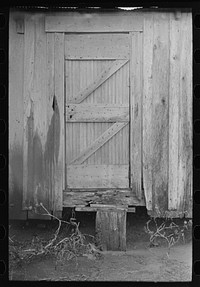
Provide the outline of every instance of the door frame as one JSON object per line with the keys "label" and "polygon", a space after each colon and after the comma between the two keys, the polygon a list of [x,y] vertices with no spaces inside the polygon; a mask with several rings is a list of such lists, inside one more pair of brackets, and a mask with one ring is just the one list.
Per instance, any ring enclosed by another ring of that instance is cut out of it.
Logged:
{"label": "door frame", "polygon": [[[131,43],[130,46],[130,53],[129,66],[130,64],[129,73],[129,81],[130,85],[129,90],[129,100],[130,104],[129,106],[130,110],[129,133],[129,172],[129,187],[136,196],[141,199],[143,194],[142,185],[142,104],[143,90],[142,86],[143,70],[143,31],[124,31],[124,33],[129,34]],[[67,164],[65,160],[65,189],[67,189]],[[79,34],[88,34],[87,30],[86,32],[82,32]],[[102,33],[110,34],[113,32],[111,31],[107,32]],[[66,111],[63,119],[66,120]],[[65,131],[65,144],[66,142],[66,129]],[[66,153],[66,143],[65,145],[65,155]]]}

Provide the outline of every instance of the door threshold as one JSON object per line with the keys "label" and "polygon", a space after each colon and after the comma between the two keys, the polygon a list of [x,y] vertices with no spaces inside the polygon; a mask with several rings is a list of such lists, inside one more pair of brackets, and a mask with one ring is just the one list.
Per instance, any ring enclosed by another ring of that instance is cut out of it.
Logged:
{"label": "door threshold", "polygon": [[63,192],[63,207],[69,207],[84,206],[88,207],[92,204],[109,204],[117,206],[117,205],[128,206],[145,206],[145,203],[144,198],[139,199],[136,195],[137,194],[130,189],[68,189]]}
{"label": "door threshold", "polygon": [[123,192],[129,191],[129,192],[133,190],[130,188],[67,188],[62,191],[64,192],[96,192],[100,191],[98,192],[111,191],[118,191],[122,192],[125,191]]}

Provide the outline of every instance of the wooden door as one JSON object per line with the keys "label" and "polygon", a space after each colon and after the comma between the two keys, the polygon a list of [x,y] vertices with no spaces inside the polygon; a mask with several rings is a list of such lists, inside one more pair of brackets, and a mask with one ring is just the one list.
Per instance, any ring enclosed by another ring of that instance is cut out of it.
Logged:
{"label": "wooden door", "polygon": [[83,34],[65,35],[65,97],[66,113],[65,117],[66,125],[66,143],[65,147],[66,161],[66,188],[129,188],[129,160],[130,156],[129,119],[129,104],[130,100],[129,95],[130,77],[129,79],[130,39],[130,35],[126,33],[113,34],[109,33],[101,34]]}

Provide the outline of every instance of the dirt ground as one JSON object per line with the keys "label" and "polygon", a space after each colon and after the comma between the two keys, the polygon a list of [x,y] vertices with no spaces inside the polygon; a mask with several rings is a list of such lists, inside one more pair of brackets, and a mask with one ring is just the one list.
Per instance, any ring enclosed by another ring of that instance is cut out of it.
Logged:
{"label": "dirt ground", "polygon": [[[192,281],[192,242],[191,229],[186,230],[185,235],[185,242],[179,240],[171,249],[168,255],[168,246],[166,240],[158,240],[156,246],[150,246],[150,236],[145,232],[144,227],[149,218],[142,209],[135,214],[131,213],[127,215],[127,252],[109,251],[101,252],[100,256],[96,257],[90,256],[81,256],[70,260],[64,259],[58,265],[55,257],[49,255],[44,257],[36,256],[27,263],[20,262],[14,266],[10,267],[9,276],[9,280],[31,281],[35,280],[60,281],[155,281]],[[49,221],[47,222],[35,221],[23,222],[11,221],[9,237],[15,242],[26,245],[26,243],[31,241],[36,236],[47,239],[52,238],[55,232],[56,222]],[[77,212],[76,217],[77,221],[80,222],[80,232],[86,234],[95,235],[95,213],[86,213],[82,214]],[[173,222],[180,226],[183,225],[184,220],[177,219]],[[62,232],[71,232],[73,231],[63,229]]]}

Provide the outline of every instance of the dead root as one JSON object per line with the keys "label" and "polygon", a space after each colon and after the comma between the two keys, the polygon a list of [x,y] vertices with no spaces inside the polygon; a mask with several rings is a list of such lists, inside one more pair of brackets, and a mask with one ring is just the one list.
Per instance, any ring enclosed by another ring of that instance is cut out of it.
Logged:
{"label": "dead root", "polygon": [[[188,228],[192,225],[192,220],[186,221],[185,220],[183,226],[180,226],[176,224],[176,223],[172,221],[168,226],[167,224],[167,220],[166,220],[159,225],[158,226],[156,218],[148,220],[144,228],[146,233],[148,233],[150,237],[150,247],[158,246],[159,245],[157,241],[159,239],[163,239],[167,242],[168,248],[167,256],[169,257],[171,247],[182,240],[183,243],[185,243],[185,233]],[[150,229],[150,223],[151,223],[154,222],[154,229]]]}
{"label": "dead root", "polygon": [[[79,223],[76,222],[76,218],[72,216],[69,222],[62,220],[51,214],[47,210],[41,202],[40,205],[46,213],[41,215],[51,216],[54,219],[58,221],[58,227],[55,232],[53,236],[54,237],[47,241],[42,240],[39,236],[34,237],[29,245],[25,247],[21,245],[17,242],[11,238],[9,238],[9,258],[11,269],[13,265],[30,262],[31,259],[41,256],[51,255],[56,257],[56,268],[58,264],[64,262],[64,260],[69,260],[76,259],[80,256],[86,256],[90,259],[96,259],[100,254],[100,252],[96,246],[94,237],[92,235],[82,234],[79,229]],[[70,236],[64,237],[60,235],[61,224],[66,224],[72,226],[74,231]],[[92,242],[88,243],[87,236],[91,238]]]}

